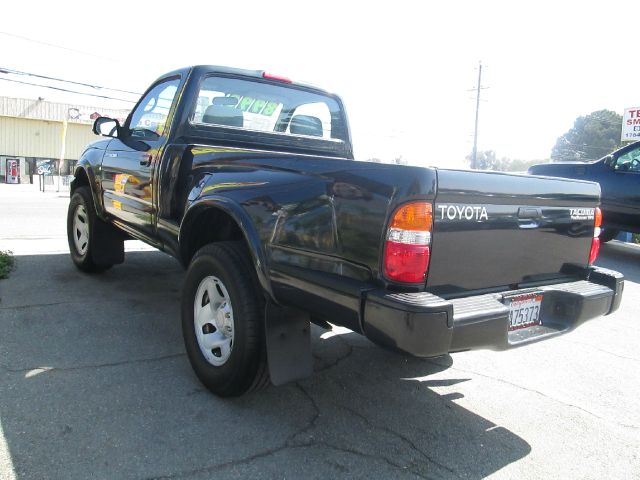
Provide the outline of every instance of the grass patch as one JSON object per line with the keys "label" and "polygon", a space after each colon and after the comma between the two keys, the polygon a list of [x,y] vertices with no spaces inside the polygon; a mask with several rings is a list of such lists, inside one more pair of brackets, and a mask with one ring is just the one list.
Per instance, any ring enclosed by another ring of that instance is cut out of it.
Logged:
{"label": "grass patch", "polygon": [[14,267],[14,258],[11,251],[0,251],[0,279],[8,278],[9,274]]}

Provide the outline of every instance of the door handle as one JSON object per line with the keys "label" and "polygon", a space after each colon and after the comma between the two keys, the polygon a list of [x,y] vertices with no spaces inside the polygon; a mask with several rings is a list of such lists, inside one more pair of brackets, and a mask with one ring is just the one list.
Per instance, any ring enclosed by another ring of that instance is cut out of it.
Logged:
{"label": "door handle", "polygon": [[141,166],[150,166],[153,156],[150,154],[143,154],[139,162]]}

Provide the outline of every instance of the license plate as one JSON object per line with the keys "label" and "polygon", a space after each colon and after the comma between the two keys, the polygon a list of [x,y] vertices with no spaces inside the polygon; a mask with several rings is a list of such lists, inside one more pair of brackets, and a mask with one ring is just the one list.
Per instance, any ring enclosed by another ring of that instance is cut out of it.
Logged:
{"label": "license plate", "polygon": [[509,313],[509,330],[516,330],[541,324],[540,313],[543,296],[540,292],[515,296],[508,299]]}

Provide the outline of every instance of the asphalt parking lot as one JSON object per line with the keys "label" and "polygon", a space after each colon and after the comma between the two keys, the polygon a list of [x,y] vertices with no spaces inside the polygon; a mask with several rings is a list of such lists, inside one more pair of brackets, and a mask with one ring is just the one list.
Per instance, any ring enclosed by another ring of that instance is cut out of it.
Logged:
{"label": "asphalt parking lot", "polygon": [[219,399],[201,388],[184,353],[179,322],[179,296],[183,272],[175,260],[133,241],[128,247],[126,263],[96,277],[76,271],[66,253],[65,221],[68,193],[42,192],[30,186],[0,185],[0,250],[13,249],[17,267],[8,280],[0,280],[0,479],[173,478],[407,478],[640,479],[640,310],[640,248],[613,242],[604,246],[597,264],[622,271],[627,279],[622,308],[613,315],[590,322],[569,335],[508,352],[466,352],[432,360],[410,359],[379,348],[343,328],[328,332],[314,327],[312,335],[315,371],[313,378],[239,399]]}

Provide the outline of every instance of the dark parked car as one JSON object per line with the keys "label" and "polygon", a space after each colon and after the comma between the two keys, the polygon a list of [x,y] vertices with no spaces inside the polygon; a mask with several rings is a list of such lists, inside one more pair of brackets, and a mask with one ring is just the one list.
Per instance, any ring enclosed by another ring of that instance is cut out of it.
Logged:
{"label": "dark parked car", "polygon": [[635,142],[620,149],[596,161],[589,162],[553,163],[535,165],[529,168],[528,173],[536,175],[540,175],[594,181],[599,183],[601,187],[601,207],[603,215],[603,230],[600,236],[601,242],[606,242],[616,237],[620,231],[626,231],[640,233],[640,142]]}

